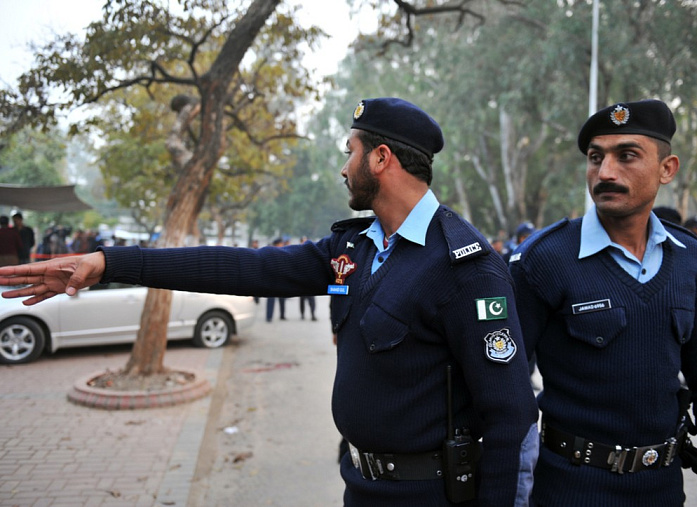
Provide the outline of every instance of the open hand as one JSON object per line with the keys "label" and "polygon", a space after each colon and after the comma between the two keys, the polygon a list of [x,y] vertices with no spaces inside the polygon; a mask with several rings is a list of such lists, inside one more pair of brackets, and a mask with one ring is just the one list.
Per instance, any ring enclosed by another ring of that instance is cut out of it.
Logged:
{"label": "open hand", "polygon": [[76,294],[78,290],[99,283],[105,271],[105,259],[102,252],[96,252],[87,255],[63,257],[41,262],[11,266],[0,267],[0,285],[9,286],[24,286],[20,288],[3,292],[2,296],[6,298],[31,297],[22,303],[30,306],[61,293],[65,293],[71,296]]}

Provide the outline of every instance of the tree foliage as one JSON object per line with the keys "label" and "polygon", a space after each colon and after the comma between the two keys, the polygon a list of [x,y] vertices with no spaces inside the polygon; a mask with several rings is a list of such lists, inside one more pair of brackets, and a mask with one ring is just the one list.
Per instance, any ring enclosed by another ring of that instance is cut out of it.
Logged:
{"label": "tree foliage", "polygon": [[[52,125],[60,111],[95,103],[110,106],[110,118],[120,117],[119,128],[108,130],[109,141],[105,154],[114,164],[118,182],[130,179],[137,186],[139,179],[161,174],[161,183],[172,182],[165,200],[163,246],[180,246],[195,232],[197,219],[210,193],[222,156],[227,157],[223,169],[241,178],[255,172],[281,171],[288,165],[287,156],[296,136],[294,102],[312,92],[308,74],[298,63],[302,44],[313,44],[320,31],[299,28],[290,9],[275,12],[280,0],[258,0],[229,9],[226,2],[215,0],[182,0],[175,2],[152,0],[106,0],[102,20],[89,25],[84,42],[74,35],[64,35],[37,51],[35,66],[20,77],[18,90],[0,95],[0,109],[6,118],[2,126],[9,132],[23,124]],[[167,291],[150,291],[146,300],[141,326],[126,372],[136,374],[162,371],[171,296]],[[166,117],[156,102],[167,97],[173,113]],[[164,196],[158,190],[142,199],[145,203],[156,202]],[[105,126],[98,118],[91,117],[80,125]],[[233,187],[216,182],[217,192],[234,192]],[[170,164],[163,163],[163,142]],[[127,167],[135,161],[143,166]],[[137,144],[129,142],[142,135]],[[150,108],[145,96],[154,102]]]}
{"label": "tree foliage", "polygon": [[[442,201],[450,204],[490,235],[501,229],[510,232],[522,220],[533,220],[539,227],[560,218],[583,213],[585,197],[584,161],[575,144],[577,132],[588,113],[588,100],[591,33],[591,2],[576,0],[531,0],[514,5],[492,4],[486,12],[486,23],[461,25],[459,16],[422,15],[413,26],[415,36],[408,47],[382,44],[379,38],[364,37],[355,54],[349,56],[340,71],[338,101],[345,94],[356,98],[396,94],[421,105],[438,120],[445,132],[446,149],[436,157],[434,187]],[[694,196],[695,140],[688,134],[696,119],[695,100],[697,6],[689,2],[664,2],[657,0],[621,0],[617,2],[601,2],[599,107],[618,101],[632,101],[650,97],[658,97],[672,105],[680,126],[672,145],[683,161],[680,179],[673,187],[688,188]],[[449,4],[445,2],[412,2],[426,7]],[[387,24],[380,33],[387,37],[395,27]]]}

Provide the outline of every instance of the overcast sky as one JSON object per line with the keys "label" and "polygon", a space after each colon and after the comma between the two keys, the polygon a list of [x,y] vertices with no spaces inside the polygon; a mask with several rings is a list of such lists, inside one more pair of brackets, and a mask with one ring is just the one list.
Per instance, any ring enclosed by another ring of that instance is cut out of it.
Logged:
{"label": "overcast sky", "polygon": [[[45,42],[52,40],[55,33],[78,32],[94,20],[101,18],[101,9],[104,0],[0,0],[0,73],[0,81],[6,84],[14,85],[17,76],[30,67],[32,60],[31,53],[25,48],[28,41]],[[324,42],[320,50],[306,59],[306,64],[311,68],[316,68],[323,74],[331,74],[336,70],[338,62],[344,57],[348,44],[356,37],[358,21],[350,17],[346,0],[292,0],[302,6],[302,15],[307,21],[320,27],[333,36]],[[361,26],[371,25],[372,19],[364,16]]]}

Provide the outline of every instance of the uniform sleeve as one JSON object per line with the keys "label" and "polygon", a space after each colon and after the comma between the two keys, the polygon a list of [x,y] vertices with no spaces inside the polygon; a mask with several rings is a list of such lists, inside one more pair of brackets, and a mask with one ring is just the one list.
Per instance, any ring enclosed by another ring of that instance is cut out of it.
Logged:
{"label": "uniform sleeve", "polygon": [[202,247],[151,249],[142,249],[138,247],[120,247],[102,248],[106,261],[106,269],[102,282],[117,281],[157,288],[196,292],[257,296],[262,297],[285,297],[325,294],[332,275],[329,254],[331,240],[327,238],[316,243],[308,243],[280,248],[268,247],[257,249],[222,247]]}
{"label": "uniform sleeve", "polygon": [[526,505],[532,483],[532,470],[537,459],[538,447],[537,427],[538,411],[529,377],[528,365],[515,303],[512,281],[502,265],[502,272],[482,270],[463,284],[457,295],[448,305],[443,319],[447,326],[446,333],[449,344],[460,364],[476,415],[481,422],[483,454],[480,464],[481,482],[479,492],[479,504],[483,506]]}
{"label": "uniform sleeve", "polygon": [[530,360],[535,351],[536,345],[547,324],[549,313],[549,308],[545,301],[540,297],[535,285],[530,282],[526,272],[520,263],[515,262],[509,265],[510,272],[513,278],[515,287],[515,300],[521,328],[523,332],[523,337],[528,360]]}
{"label": "uniform sleeve", "polygon": [[[693,323],[691,338],[681,349],[681,370],[685,378],[686,383],[692,394],[693,414],[697,420],[697,331],[697,312],[695,312],[695,320]],[[697,300],[694,307],[697,308]]]}

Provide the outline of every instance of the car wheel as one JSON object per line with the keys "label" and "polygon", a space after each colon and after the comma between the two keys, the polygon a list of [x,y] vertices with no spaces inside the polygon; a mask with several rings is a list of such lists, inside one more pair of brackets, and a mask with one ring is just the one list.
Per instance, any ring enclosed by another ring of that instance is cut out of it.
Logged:
{"label": "car wheel", "polygon": [[27,363],[36,360],[43,351],[45,343],[45,334],[41,327],[34,321],[25,317],[14,317],[6,320],[0,326],[0,363],[7,364],[14,364]]}
{"label": "car wheel", "polygon": [[223,312],[219,311],[212,311],[203,315],[197,323],[193,340],[195,345],[199,347],[212,348],[216,348],[221,347],[228,343],[234,329],[234,324],[230,316]]}

